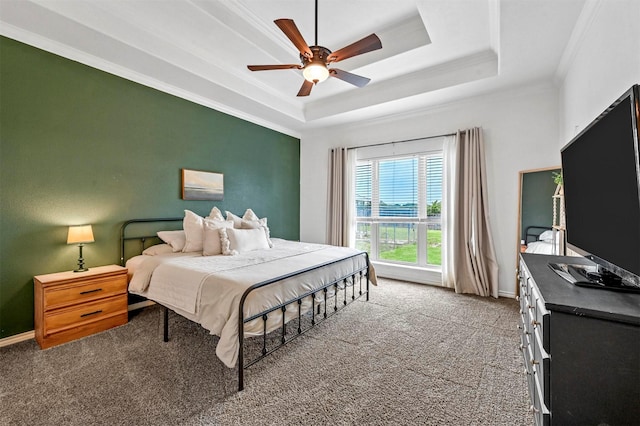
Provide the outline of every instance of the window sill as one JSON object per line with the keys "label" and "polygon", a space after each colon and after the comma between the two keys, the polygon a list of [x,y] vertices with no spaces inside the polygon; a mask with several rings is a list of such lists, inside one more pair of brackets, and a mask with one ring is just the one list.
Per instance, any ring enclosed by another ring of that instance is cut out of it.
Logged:
{"label": "window sill", "polygon": [[387,263],[379,261],[372,261],[376,271],[376,276],[425,284],[442,286],[442,274],[440,269],[422,267],[407,265],[401,265],[393,263]]}

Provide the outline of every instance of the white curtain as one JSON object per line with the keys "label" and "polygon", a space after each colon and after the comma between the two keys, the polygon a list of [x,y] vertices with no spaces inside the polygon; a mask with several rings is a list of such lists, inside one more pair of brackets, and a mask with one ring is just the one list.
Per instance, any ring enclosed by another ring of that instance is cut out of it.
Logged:
{"label": "white curtain", "polygon": [[329,174],[328,203],[327,221],[328,229],[328,243],[332,245],[350,247],[355,247],[355,173],[356,153],[356,149],[338,148],[330,149]]}
{"label": "white curtain", "polygon": [[480,127],[457,132],[456,136],[445,141],[443,156],[444,160],[443,225],[443,257],[442,261],[443,285],[454,288],[457,293],[470,293],[486,296],[498,297],[498,267],[490,230],[488,210],[486,172],[483,135]]}

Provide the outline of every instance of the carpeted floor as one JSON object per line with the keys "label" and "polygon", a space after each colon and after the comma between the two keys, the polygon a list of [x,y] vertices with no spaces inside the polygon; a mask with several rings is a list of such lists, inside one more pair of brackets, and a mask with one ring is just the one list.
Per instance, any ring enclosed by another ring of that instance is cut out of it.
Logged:
{"label": "carpeted floor", "polygon": [[381,279],[379,287],[373,287],[370,302],[356,301],[329,320],[245,371],[246,390],[237,394],[236,370],[225,368],[215,355],[216,339],[199,326],[173,313],[170,317],[170,342],[162,343],[162,310],[155,306],[133,314],[127,325],[41,352],[34,340],[0,348],[0,425],[235,425],[305,424],[374,425],[398,424],[415,425],[532,425],[521,355],[518,349],[517,302],[510,299],[488,299],[457,294],[445,289]]}

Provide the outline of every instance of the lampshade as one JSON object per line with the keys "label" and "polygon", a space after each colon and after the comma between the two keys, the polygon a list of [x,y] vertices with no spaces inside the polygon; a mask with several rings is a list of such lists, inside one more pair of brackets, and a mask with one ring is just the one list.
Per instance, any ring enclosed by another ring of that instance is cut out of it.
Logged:
{"label": "lampshade", "polygon": [[321,61],[313,61],[306,65],[303,71],[303,75],[305,79],[313,83],[321,82],[327,79],[329,75],[329,72],[325,64]]}
{"label": "lampshade", "polygon": [[68,231],[67,244],[77,244],[90,243],[94,242],[94,238],[91,225],[83,225],[81,226],[70,226]]}

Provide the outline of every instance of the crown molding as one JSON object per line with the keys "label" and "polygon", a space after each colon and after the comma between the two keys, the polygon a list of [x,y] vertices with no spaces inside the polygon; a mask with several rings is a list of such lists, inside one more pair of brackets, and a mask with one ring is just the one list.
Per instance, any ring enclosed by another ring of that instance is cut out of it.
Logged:
{"label": "crown molding", "polygon": [[583,43],[586,34],[591,27],[599,10],[605,0],[587,0],[582,10],[574,27],[569,40],[563,52],[554,76],[554,81],[557,85],[561,85],[566,77],[568,71],[574,60],[576,55]]}

